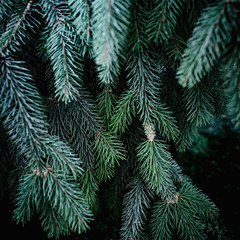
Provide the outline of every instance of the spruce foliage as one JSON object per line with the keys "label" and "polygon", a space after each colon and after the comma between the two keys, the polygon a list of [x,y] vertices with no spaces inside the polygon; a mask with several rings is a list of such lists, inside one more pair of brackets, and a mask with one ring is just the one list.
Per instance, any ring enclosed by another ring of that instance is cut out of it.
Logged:
{"label": "spruce foliage", "polygon": [[15,207],[12,218],[18,223],[25,224],[35,216],[39,217],[43,229],[51,237],[57,238],[61,235],[80,234],[93,228],[95,217],[100,215],[103,207],[102,196],[107,197],[103,204],[117,221],[113,235],[123,240],[136,239],[206,239],[206,222],[215,219],[219,213],[215,204],[184,175],[175,158],[175,151],[185,151],[189,148],[200,128],[210,123],[212,118],[226,114],[231,119],[234,128],[239,132],[240,108],[239,84],[240,76],[240,0],[225,1],[173,0],[144,1],[140,0],[9,0],[1,0],[0,5],[0,136],[0,184],[1,196],[10,193]]}

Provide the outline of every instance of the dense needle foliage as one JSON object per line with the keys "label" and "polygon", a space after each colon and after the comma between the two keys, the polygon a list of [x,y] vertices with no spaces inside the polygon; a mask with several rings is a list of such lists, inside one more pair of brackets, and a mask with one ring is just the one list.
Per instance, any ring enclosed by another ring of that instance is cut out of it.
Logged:
{"label": "dense needle foliage", "polygon": [[231,119],[234,129],[239,132],[240,111],[240,0],[207,1],[199,0],[157,0],[153,1],[131,0],[1,0],[0,5],[0,144],[0,183],[1,197],[8,192],[14,205],[13,218],[17,223],[24,224],[37,216],[49,238],[76,233],[82,236],[83,232],[90,232],[105,209],[111,215],[113,230],[108,236],[123,240],[136,239],[205,239],[207,222],[217,218],[218,210],[214,203],[184,174],[175,159],[175,152],[187,151],[198,134],[200,128],[209,124],[214,117],[226,115]]}

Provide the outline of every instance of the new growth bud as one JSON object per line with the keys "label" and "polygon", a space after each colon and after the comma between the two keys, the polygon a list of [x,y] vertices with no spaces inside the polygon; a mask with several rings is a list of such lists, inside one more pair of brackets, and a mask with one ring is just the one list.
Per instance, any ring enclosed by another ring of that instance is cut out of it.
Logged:
{"label": "new growth bud", "polygon": [[41,170],[38,168],[34,169],[33,172],[34,172],[36,176],[43,178],[46,178],[48,175],[50,170],[51,172],[52,168],[49,166],[48,165],[45,169]]}
{"label": "new growth bud", "polygon": [[150,124],[144,124],[144,130],[145,134],[149,141],[153,142],[153,140],[154,140],[156,136],[155,129],[152,123],[148,123]]}

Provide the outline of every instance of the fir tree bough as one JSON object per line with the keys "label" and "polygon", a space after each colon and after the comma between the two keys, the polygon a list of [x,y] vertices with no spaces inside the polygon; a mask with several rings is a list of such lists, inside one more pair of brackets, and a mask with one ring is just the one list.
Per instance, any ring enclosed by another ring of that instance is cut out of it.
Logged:
{"label": "fir tree bough", "polygon": [[39,217],[43,230],[47,232],[49,238],[73,234],[86,235],[98,225],[97,220],[103,211],[111,212],[108,217],[114,226],[107,237],[125,240],[146,239],[206,239],[206,223],[218,217],[218,210],[214,203],[183,174],[175,156],[175,151],[185,151],[189,148],[200,128],[207,125],[216,116],[228,115],[236,131],[239,131],[240,108],[239,104],[240,60],[240,0],[207,1],[193,0],[170,1],[116,0],[1,0],[0,5],[0,129],[1,141],[0,182],[1,197],[6,196],[14,201],[13,220],[24,225],[35,216]]}

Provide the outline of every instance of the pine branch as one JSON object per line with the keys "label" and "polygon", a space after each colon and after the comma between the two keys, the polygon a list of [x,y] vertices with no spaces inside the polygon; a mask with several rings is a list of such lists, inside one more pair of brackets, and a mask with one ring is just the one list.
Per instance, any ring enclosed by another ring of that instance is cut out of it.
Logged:
{"label": "pine branch", "polygon": [[96,132],[98,131],[102,131],[103,127],[102,120],[98,115],[99,115],[95,102],[91,99],[89,92],[81,88],[79,97],[77,101],[71,109],[71,115],[72,115],[74,119],[81,119],[80,123],[81,125],[87,132],[90,136],[95,136]]}
{"label": "pine branch", "polygon": [[114,169],[116,164],[119,164],[119,161],[122,160],[126,159],[125,152],[123,145],[118,139],[115,135],[109,132],[103,132],[101,133],[99,132],[95,140],[92,145],[92,148],[95,154],[97,172],[97,176],[98,176],[100,180],[107,179],[112,177],[114,173]]}
{"label": "pine branch", "polygon": [[[128,97],[130,99],[126,102],[129,106],[131,103],[131,110],[134,110],[134,106],[131,102],[131,96],[135,96],[136,92],[136,108],[140,115],[140,119],[144,122],[149,123],[154,122],[158,122],[158,125],[161,132],[167,139],[176,139],[178,132],[174,119],[171,114],[164,105],[158,101],[158,95],[157,82],[159,78],[158,74],[158,70],[159,66],[156,62],[154,58],[150,56],[148,52],[143,50],[143,45],[136,48],[133,45],[132,48],[135,52],[131,52],[127,65],[128,65],[127,70],[130,70],[128,76],[128,85],[130,89]],[[116,109],[114,117],[112,121],[112,126],[116,125],[115,126],[115,130],[118,126],[123,125],[121,121],[131,120],[131,115],[126,116],[121,110],[126,110],[128,106],[126,105],[119,105],[120,107]],[[140,45],[140,43],[138,24],[142,22],[136,17],[140,15],[141,11],[137,14],[136,10],[132,13],[135,14],[135,22],[137,41]],[[123,96],[120,98],[127,99],[127,96]],[[140,25],[141,29],[144,27]],[[124,101],[121,103],[124,104]]]}
{"label": "pine branch", "polygon": [[63,103],[56,102],[55,100],[51,99],[48,104],[48,113],[49,117],[50,129],[51,134],[56,135],[66,142],[68,142],[70,146],[82,161],[84,170],[85,169],[93,168],[95,163],[93,152],[91,148],[91,143],[94,138],[97,132],[102,131],[102,125],[98,116],[98,113],[95,106],[93,101],[88,97],[89,93],[81,90],[80,95],[77,101],[72,101],[71,104],[66,105]]}
{"label": "pine branch", "polygon": [[46,111],[48,119],[49,127],[49,131],[51,135],[54,135],[59,137],[67,142],[69,142],[69,132],[68,127],[69,125],[67,124],[69,119],[68,118],[69,114],[70,115],[69,107],[73,106],[71,105],[67,105],[61,102],[56,101],[54,98],[49,98],[48,100],[47,98]]}
{"label": "pine branch", "polygon": [[55,172],[55,173],[51,171],[48,177],[46,188],[45,189],[43,185],[43,191],[47,191],[45,193],[48,199],[52,204],[52,206],[64,219],[68,221],[68,225],[72,231],[80,233],[84,231],[88,228],[88,222],[92,215],[83,197],[82,193],[77,186],[76,182],[69,176],[66,176],[64,172]]}
{"label": "pine branch", "polygon": [[183,38],[175,33],[173,31],[167,42],[164,42],[163,49],[164,52],[166,53],[168,61],[170,58],[170,60],[173,59],[173,63],[179,64],[178,63],[178,61],[181,60],[182,55],[186,46],[186,44]]}
{"label": "pine branch", "polygon": [[114,114],[112,118],[111,119],[111,128],[113,132],[117,133],[117,132],[121,133],[121,134],[125,132],[126,128],[132,123],[133,117],[135,117],[136,113],[135,107],[136,103],[135,104],[137,92],[127,90],[127,91],[123,93],[118,101],[118,103],[115,109],[114,110]]}
{"label": "pine branch", "polygon": [[168,141],[172,140],[176,142],[179,136],[179,130],[177,126],[177,122],[171,110],[169,110],[169,108],[163,104],[159,104],[157,109],[155,112],[155,117],[156,125],[160,132],[162,136],[166,138],[167,142]]}
{"label": "pine branch", "polygon": [[181,190],[179,190],[179,198],[183,201],[185,205],[190,207],[192,212],[197,213],[197,214],[201,220],[211,219],[212,220],[216,218],[218,214],[218,210],[215,204],[211,201],[209,197],[207,196],[200,190],[195,186],[194,186],[192,182],[188,177],[184,176],[183,181],[181,186]]}
{"label": "pine branch", "polygon": [[179,146],[179,150],[184,150],[192,143],[193,139],[197,132],[200,127],[204,126],[209,123],[213,116],[214,110],[214,103],[213,94],[210,89],[213,87],[209,76],[208,78],[189,89],[184,89],[182,100],[183,100],[182,106],[184,106],[178,110],[180,111],[179,122],[180,135],[178,141]]}
{"label": "pine branch", "polygon": [[[175,77],[175,72],[173,71],[174,70],[163,65],[160,69],[160,81],[159,85],[160,91],[160,98],[162,101],[162,102],[166,104],[174,114],[179,108],[179,100],[181,97],[181,90],[182,88],[178,83]],[[171,94],[168,93],[170,92]]]}
{"label": "pine branch", "polygon": [[31,76],[25,67],[23,62],[11,60],[5,60],[1,67],[2,72],[1,81],[2,84],[1,89],[1,98],[5,100],[1,104],[1,108],[2,114],[6,116],[4,120],[4,126],[7,130],[11,140],[19,151],[21,153],[27,154],[33,150],[36,154],[37,164],[40,168],[42,162],[39,156],[39,151],[37,145],[37,140],[47,134],[46,130],[47,126],[44,115],[42,112],[42,104],[36,89],[33,85]]}
{"label": "pine branch", "polygon": [[[214,220],[217,214],[216,206],[184,176],[175,160],[171,157],[170,150],[175,142],[179,150],[185,150],[192,142],[199,128],[209,123],[225,97],[222,92],[224,87],[229,101],[228,109],[235,126],[239,127],[238,121],[240,117],[239,94],[239,50],[237,44],[239,40],[239,4],[237,0],[214,2],[206,8],[198,18],[207,1],[193,0],[155,0],[151,1],[89,0],[10,1],[0,0],[0,66],[1,70],[0,83],[0,119],[7,137],[2,133],[0,124],[1,160],[10,158],[6,151],[11,150],[10,160],[14,167],[10,182],[15,205],[14,218],[18,223],[26,224],[36,214],[40,219],[43,229],[48,232],[48,236],[57,238],[61,235],[68,235],[74,232],[80,234],[87,230],[92,216],[90,209],[96,214],[96,225],[106,208],[102,209],[98,196],[106,185],[108,189],[100,200],[107,200],[104,204],[111,213],[106,222],[110,219],[114,221],[113,231],[104,237],[126,239],[171,239],[175,237],[183,239],[203,239],[205,235],[205,222]],[[228,59],[221,74],[222,87],[215,64],[224,57]],[[0,176],[7,178],[5,160],[1,164]],[[6,139],[11,145],[11,149],[4,148]],[[188,37],[188,45],[182,57]],[[45,103],[40,94],[46,97]],[[155,201],[153,208],[150,200]],[[120,228],[119,236],[115,231]],[[170,149],[165,142],[170,142]],[[182,86],[190,87],[183,90]],[[121,134],[120,139],[116,134]]]}
{"label": "pine branch", "polygon": [[92,21],[93,27],[93,48],[96,62],[98,67],[100,82],[102,85],[106,85],[112,87],[116,86],[116,78],[119,72],[120,56],[123,51],[124,46],[127,32],[127,28],[129,21],[129,1],[109,0],[95,0],[93,7],[93,17]]}
{"label": "pine branch", "polygon": [[128,79],[128,84],[132,92],[138,92],[136,101],[138,113],[140,114],[140,119],[144,122],[148,123],[153,122],[154,116],[154,111],[157,107],[157,91],[156,82],[158,77],[157,72],[158,65],[150,57],[147,52],[141,52],[137,53],[132,53],[129,58],[127,66],[127,70],[129,70]]}
{"label": "pine branch", "polygon": [[109,88],[107,87],[103,89],[103,90],[97,97],[97,105],[99,110],[99,114],[103,119],[104,124],[107,130],[109,130],[110,125],[112,116],[113,116],[114,106],[114,104],[116,100],[116,96],[114,92]]}
{"label": "pine branch", "polygon": [[[97,193],[99,185],[99,182],[95,173],[93,169],[95,168],[95,161],[93,151],[91,147],[92,140],[95,136],[96,132],[101,129],[101,125],[97,116],[97,114],[92,101],[84,96],[80,96],[79,101],[73,102],[69,105],[66,106],[65,104],[61,103],[60,104],[53,101],[49,101],[49,113],[51,125],[51,130],[53,134],[58,135],[62,139],[69,143],[71,147],[77,155],[82,161],[83,169],[83,174],[78,176],[78,186],[82,191],[87,202],[91,209],[94,210],[96,206],[97,202]],[[84,94],[88,95],[85,91]]]}
{"label": "pine branch", "polygon": [[50,202],[46,202],[45,205],[45,207],[41,213],[40,217],[38,218],[41,220],[41,224],[43,228],[44,231],[48,232],[48,238],[53,238],[54,236],[57,240],[58,239],[60,235],[69,235],[71,231],[71,230],[66,219],[65,219],[53,208],[51,203]]}
{"label": "pine branch", "polygon": [[92,211],[96,208],[98,201],[97,196],[99,188],[99,181],[95,173],[92,169],[88,168],[90,169],[85,170],[85,171],[82,176],[80,176],[79,180],[78,178],[79,186],[84,195],[84,198]]}
{"label": "pine branch", "polygon": [[204,78],[206,74],[210,72],[212,68],[220,58],[221,56],[225,54],[228,47],[232,40],[232,30],[236,27],[237,23],[237,18],[236,11],[231,1],[220,1],[206,8],[203,12],[197,23],[196,27],[194,28],[192,37],[188,40],[187,47],[183,55],[183,59],[178,70],[177,74],[179,81],[182,86],[186,86],[191,87]]}
{"label": "pine branch", "polygon": [[34,1],[30,0],[24,10],[20,16],[18,14],[13,17],[17,16],[16,17],[13,21],[8,28],[7,33],[6,31],[2,37],[1,36],[0,43],[0,54],[2,57],[4,53],[3,53],[8,47],[15,37],[18,32],[22,26],[27,14],[29,11]]}
{"label": "pine branch", "polygon": [[14,3],[10,0],[11,1],[6,0],[2,0],[0,4],[0,15],[2,16],[6,15],[9,11],[11,11],[13,4]]}
{"label": "pine branch", "polygon": [[76,157],[71,148],[58,138],[53,136],[45,136],[45,139],[41,139],[38,143],[41,145],[41,149],[46,155],[46,161],[45,165],[49,165],[54,169],[61,169],[65,171],[65,173],[71,173],[74,177],[76,180],[77,176],[77,175],[81,175],[83,171],[80,165],[83,162],[78,158]]}
{"label": "pine branch", "polygon": [[58,139],[51,136],[47,133],[48,126],[44,112],[42,102],[36,88],[34,87],[32,78],[28,71],[25,67],[23,62],[19,62],[11,60],[5,60],[5,61],[2,67],[3,74],[1,80],[3,83],[1,90],[1,96],[4,101],[1,106],[3,115],[5,115],[4,122],[4,127],[6,128],[11,140],[14,144],[15,147],[20,153],[25,155],[29,165],[40,170],[45,168],[44,166],[49,163],[53,167],[58,167],[60,166],[67,171],[70,169],[74,175],[81,172],[79,159],[76,158],[69,147]]}
{"label": "pine branch", "polygon": [[48,27],[51,28],[60,21],[64,21],[70,23],[67,21],[70,13],[68,6],[66,1],[56,0],[50,0],[48,1],[40,0],[39,4],[41,8],[42,12],[42,14],[45,20]]}
{"label": "pine branch", "polygon": [[[159,75],[158,73],[160,66],[156,63],[155,58],[151,58],[147,52],[142,51],[131,55],[128,62],[128,68],[130,71],[128,75],[128,83],[131,93],[137,93],[135,102],[137,111],[140,116],[140,120],[145,124],[153,123],[157,125],[162,135],[168,139],[172,139],[176,140],[178,134],[178,130],[176,125],[176,121],[172,115],[171,111],[162,103],[159,99],[160,92],[158,88],[159,80]],[[114,120],[120,121],[120,119],[117,120],[115,115]]]}
{"label": "pine branch", "polygon": [[[20,182],[18,193],[16,200],[17,207],[14,214],[16,221],[24,223],[29,221],[34,212],[33,209],[38,208],[47,196],[52,201],[53,205],[64,218],[72,230],[80,232],[86,229],[86,225],[90,215],[90,213],[84,209],[86,205],[77,188],[72,182],[76,178],[77,174],[81,174],[80,160],[73,154],[71,149],[63,142],[56,137],[50,136],[47,131],[48,127],[42,107],[41,100],[37,91],[33,84],[32,78],[28,71],[25,67],[23,62],[19,62],[6,59],[2,65],[1,88],[1,99],[5,99],[1,104],[1,109],[4,114],[4,127],[6,128],[11,140],[18,152],[25,157],[25,162],[23,166],[22,180]],[[55,177],[54,172],[59,172],[59,169],[64,172]],[[58,201],[66,204],[56,205]],[[41,195],[43,189],[48,192]],[[64,210],[66,206],[69,207],[69,211]]]}
{"label": "pine branch", "polygon": [[66,103],[71,101],[76,100],[79,94],[78,88],[82,81],[81,79],[83,66],[82,65],[82,57],[80,53],[83,53],[77,48],[81,48],[81,41],[78,39],[76,30],[69,20],[69,16],[70,12],[67,4],[62,2],[58,0],[52,0],[50,1],[41,1],[40,3],[45,21],[47,25],[44,38],[49,35],[44,46],[42,50],[47,49],[47,53],[46,58],[48,58],[54,74],[54,84],[55,96],[59,101],[63,101]]}
{"label": "pine branch", "polygon": [[148,26],[147,31],[149,38],[154,40],[155,42],[163,44],[164,42],[168,41],[171,36],[174,31],[175,33],[175,28],[177,24],[177,20],[181,13],[182,12],[185,1],[183,0],[179,1],[169,0],[165,0],[163,1],[157,0],[149,18]]}
{"label": "pine branch", "polygon": [[138,161],[141,163],[139,171],[148,188],[160,195],[163,199],[170,198],[176,193],[176,189],[174,184],[174,180],[173,176],[178,174],[179,169],[175,163],[173,166],[173,162],[170,159],[170,154],[167,150],[167,146],[163,142],[159,140],[153,139],[152,134],[149,130],[146,134],[147,134],[148,139],[140,144],[137,149],[137,153]]}
{"label": "pine branch", "polygon": [[[76,183],[70,176],[63,172],[59,171],[54,172],[51,168],[44,177],[38,176],[37,172],[28,173],[26,172],[22,174],[18,188],[17,203],[14,212],[14,217],[18,222],[22,222],[24,224],[31,219],[35,209],[42,212],[40,218],[45,229],[49,231],[49,235],[62,233],[62,227],[65,226],[68,232],[68,228],[72,231],[80,233],[86,230],[91,214],[84,200],[81,192],[77,187]],[[42,204],[44,201],[49,208],[44,208]],[[58,226],[59,230],[56,230],[57,221],[60,226]]]}
{"label": "pine branch", "polygon": [[88,0],[76,0],[78,1],[73,0],[69,0],[68,3],[73,13],[73,20],[74,18],[73,24],[76,28],[77,33],[88,43],[90,42],[91,33],[92,27],[91,29],[90,16],[90,1]]}
{"label": "pine branch", "polygon": [[157,200],[154,205],[150,224],[152,236],[152,240],[167,239],[172,239],[173,232],[177,231],[178,235],[183,239],[205,239],[205,236],[203,232],[203,219],[211,219],[217,217],[217,210],[215,206],[209,199],[209,198],[200,191],[185,177],[184,177],[181,183],[181,186],[178,193],[176,193],[175,198],[169,201],[168,199],[164,201],[162,200]]}
{"label": "pine branch", "polygon": [[22,174],[19,183],[17,191],[16,200],[16,207],[13,213],[13,219],[17,221],[17,224],[21,222],[24,226],[28,220],[29,222],[35,212],[34,211],[34,205],[40,204],[37,202],[43,200],[41,195],[39,189],[38,190],[39,182],[37,177],[33,172],[30,174]]}
{"label": "pine branch", "polygon": [[207,5],[207,0],[187,0],[185,1],[187,6],[186,6],[189,17],[188,18],[188,23],[187,27],[193,28],[202,11]]}
{"label": "pine branch", "polygon": [[75,48],[75,44],[74,33],[71,28],[67,23],[63,22],[58,22],[52,30],[49,38],[46,43],[48,54],[50,59],[54,74],[55,79],[54,83],[55,91],[55,95],[58,100],[61,100],[67,103],[72,100],[76,100],[79,94],[78,87],[81,82],[81,74],[82,68],[81,57]]}
{"label": "pine branch", "polygon": [[131,170],[132,168],[133,170],[133,164],[130,158],[128,157],[126,161],[121,161],[119,166],[116,170],[115,174],[111,181],[110,186],[106,192],[105,194],[107,199],[107,205],[113,214],[116,219],[120,219],[120,215],[122,214],[122,202],[125,189],[131,175],[132,175]]}
{"label": "pine branch", "polygon": [[146,212],[150,207],[150,199],[152,198],[152,194],[151,193],[146,187],[142,180],[138,178],[136,178],[131,180],[131,181],[127,186],[128,192],[125,194],[123,202],[122,222],[122,226],[120,230],[121,238],[119,239],[124,240],[124,239],[128,240],[131,240],[136,239],[143,227],[143,224],[146,219]]}
{"label": "pine branch", "polygon": [[225,93],[228,98],[227,105],[227,112],[233,124],[235,129],[240,129],[240,98],[239,89],[240,91],[240,60],[239,47],[240,46],[236,47],[236,54],[235,54],[222,66],[221,71],[221,77],[224,81],[224,85],[223,83]]}
{"label": "pine branch", "polygon": [[147,18],[146,14],[145,9],[142,5],[142,3],[138,3],[138,2],[139,1],[136,0],[132,1],[131,10],[131,17],[129,27],[128,46],[128,48],[132,50],[133,51],[139,52],[143,49],[147,49],[148,47],[148,35],[146,34]]}

